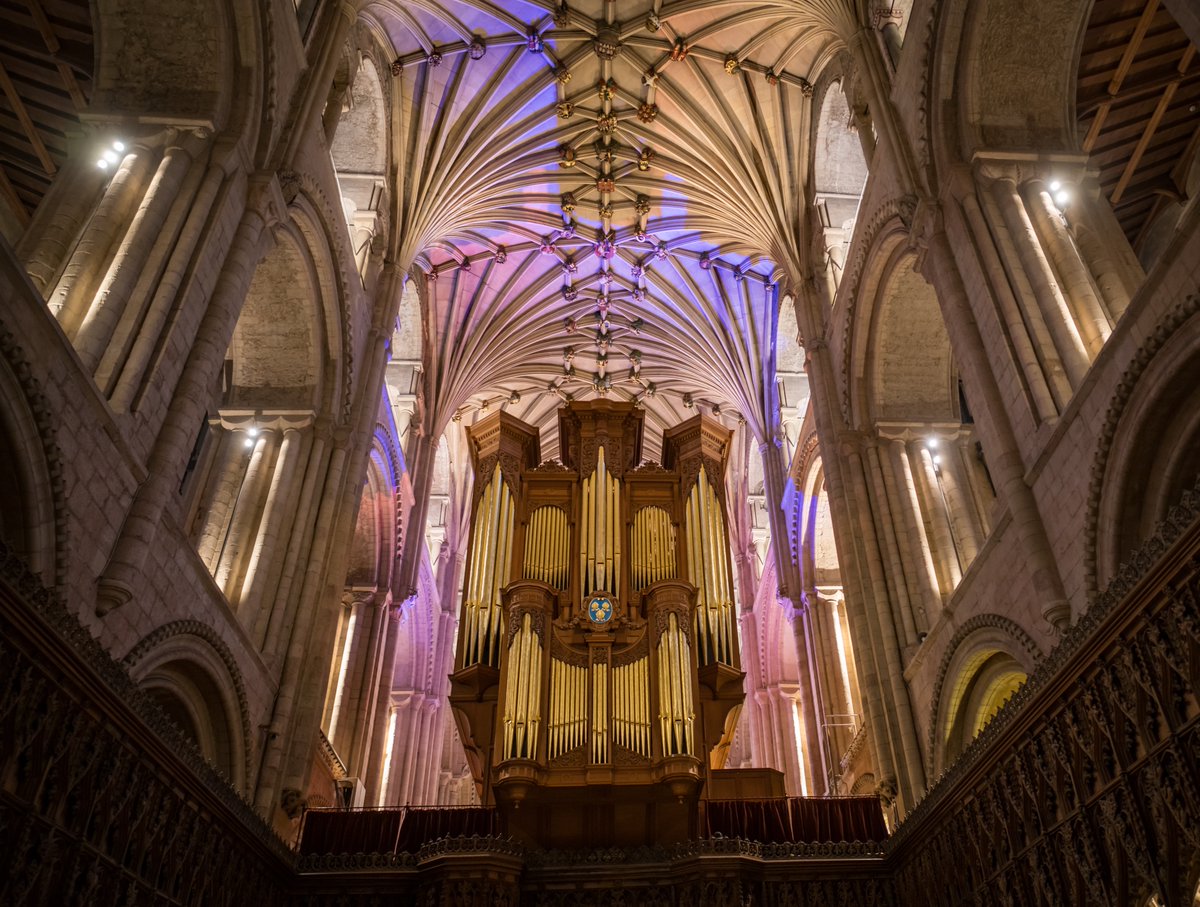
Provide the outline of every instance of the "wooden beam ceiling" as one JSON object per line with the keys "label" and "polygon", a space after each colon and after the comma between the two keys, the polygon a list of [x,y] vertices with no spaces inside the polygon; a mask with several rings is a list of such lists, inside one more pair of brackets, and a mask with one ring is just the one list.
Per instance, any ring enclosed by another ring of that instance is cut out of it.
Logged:
{"label": "wooden beam ceiling", "polygon": [[93,40],[91,14],[87,0],[0,0],[0,194],[21,220],[28,220],[66,159],[70,135],[80,129],[78,114],[86,107],[90,93],[93,62]]}
{"label": "wooden beam ceiling", "polygon": [[1160,204],[1181,197],[1189,159],[1197,152],[1200,121],[1200,67],[1195,46],[1158,0],[1096,0],[1084,41],[1078,73],[1076,107],[1083,147],[1100,173],[1100,182],[1129,240],[1136,245]]}

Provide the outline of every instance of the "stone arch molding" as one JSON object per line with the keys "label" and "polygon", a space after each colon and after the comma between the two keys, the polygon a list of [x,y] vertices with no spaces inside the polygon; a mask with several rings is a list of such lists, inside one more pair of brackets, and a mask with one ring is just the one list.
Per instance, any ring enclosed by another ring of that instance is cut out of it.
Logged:
{"label": "stone arch molding", "polygon": [[[1124,484],[1118,479],[1121,463],[1110,463],[1114,449],[1124,439],[1137,437],[1142,426],[1124,418],[1131,401],[1138,392],[1152,394],[1144,388],[1149,384],[1167,386],[1161,382],[1143,382],[1143,378],[1158,355],[1200,311],[1200,293],[1188,295],[1161,318],[1153,332],[1138,349],[1116,386],[1097,444],[1090,477],[1084,532],[1085,591],[1089,602],[1099,596],[1102,567],[1105,581],[1111,581],[1118,573],[1120,564],[1116,563],[1115,539],[1111,530],[1100,536],[1101,513],[1120,506]],[[1155,411],[1154,399],[1149,399],[1143,415]],[[1192,356],[1186,361],[1194,361],[1197,344],[1193,343]],[[1170,375],[1160,377],[1169,383]]]}
{"label": "stone arch molding", "polygon": [[[852,386],[851,365],[855,358],[853,354],[859,342],[864,343],[870,319],[861,317],[859,306],[860,299],[873,299],[878,287],[882,285],[886,277],[883,272],[897,246],[911,243],[911,229],[917,201],[912,195],[889,199],[877,207],[863,227],[858,230],[853,255],[848,264],[838,296],[846,299],[845,313],[842,317],[839,357],[841,385],[840,402],[845,425],[853,425]],[[877,263],[868,274],[868,262]],[[860,321],[866,324],[867,328],[859,328]],[[868,289],[861,290],[865,282]]]}
{"label": "stone arch molding", "polygon": [[212,628],[196,620],[179,620],[161,626],[146,636],[127,653],[121,662],[140,689],[156,669],[178,661],[187,662],[204,672],[220,692],[222,700],[219,704],[225,713],[229,735],[229,761],[234,776],[227,779],[239,791],[247,792],[252,774],[252,742],[249,708],[244,681],[236,660],[228,646]]}
{"label": "stone arch molding", "polygon": [[9,403],[7,413],[31,454],[36,444],[41,450],[41,458],[30,456],[23,459],[31,473],[27,494],[32,500],[24,503],[33,510],[41,529],[31,541],[35,548],[31,568],[45,582],[52,583],[55,592],[65,601],[68,575],[68,516],[65,497],[64,467],[51,414],[53,410],[32,370],[16,337],[4,324],[0,323],[0,360],[6,368],[0,368],[0,399]]}
{"label": "stone arch molding", "polygon": [[1022,665],[1027,674],[1032,674],[1035,665],[1044,655],[1029,634],[1019,625],[1010,619],[994,613],[986,613],[972,617],[956,630],[947,645],[941,660],[933,687],[927,744],[926,761],[931,770],[931,775],[946,768],[939,755],[938,738],[944,724],[950,717],[947,712],[944,694],[947,678],[953,676],[952,668],[960,668],[968,658],[989,644],[1011,656]]}
{"label": "stone arch molding", "polygon": [[340,209],[332,204],[318,181],[308,173],[288,171],[282,178],[286,184],[285,193],[296,227],[302,236],[323,290],[329,294],[321,314],[331,338],[329,353],[340,362],[334,379],[338,385],[333,391],[335,396],[331,403],[344,421],[350,419],[354,374],[354,321],[352,309],[352,287],[360,286],[356,276],[351,277],[354,258]]}

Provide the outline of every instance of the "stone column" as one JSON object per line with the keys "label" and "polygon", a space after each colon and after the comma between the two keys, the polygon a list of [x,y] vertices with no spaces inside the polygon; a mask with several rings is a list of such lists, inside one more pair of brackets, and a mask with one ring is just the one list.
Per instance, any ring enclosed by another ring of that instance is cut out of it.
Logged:
{"label": "stone column", "polygon": [[802,710],[805,726],[807,772],[814,791],[823,789],[828,780],[829,767],[826,762],[826,750],[823,738],[826,723],[823,690],[817,662],[815,631],[809,610],[800,596],[800,607],[793,623],[799,655],[798,666],[802,691],[802,700],[807,702],[808,707]]}
{"label": "stone column", "polygon": [[[858,664],[863,695],[863,704],[874,733],[876,758],[881,776],[894,775],[899,756],[887,723],[882,681],[886,673],[878,629],[870,618],[868,604],[873,586],[864,563],[863,542],[856,530],[858,509],[853,483],[846,477],[850,470],[843,458],[843,449],[834,441],[841,431],[834,373],[826,341],[809,340],[806,346],[806,368],[813,393],[812,405],[817,424],[838,552],[844,580],[852,588],[846,599],[853,616],[848,626],[852,629],[855,650],[863,654]],[[804,307],[821,311],[827,303],[820,295],[815,280],[804,285]],[[797,313],[801,326],[810,322],[799,304]],[[813,314],[811,320],[820,322],[820,315]]]}
{"label": "stone column", "polygon": [[285,651],[272,729],[276,735],[267,747],[255,800],[256,807],[265,814],[273,813],[282,789],[304,786],[318,732],[326,689],[330,656],[326,642],[336,615],[322,598],[331,576],[344,575],[361,488],[359,478],[363,473],[382,391],[388,340],[400,297],[401,276],[389,266],[374,304],[372,324],[367,338],[362,388],[348,426],[337,429],[321,489],[315,522],[311,523],[311,555],[300,560],[306,565],[297,594],[287,604],[292,626],[289,633],[281,636],[281,651]]}
{"label": "stone column", "polygon": [[908,575],[912,570],[912,564],[906,564],[901,552],[897,525],[891,503],[895,496],[894,488],[890,498],[888,492],[888,484],[881,466],[878,450],[878,443],[874,438],[864,444],[864,464],[869,471],[871,488],[873,492],[873,508],[876,512],[876,522],[881,531],[881,539],[886,555],[890,585],[894,595],[895,609],[898,620],[899,641],[903,649],[917,644],[916,630],[912,614],[913,610],[908,588]]}
{"label": "stone column", "polygon": [[847,454],[847,467],[856,497],[862,504],[858,507],[859,527],[862,540],[862,549],[870,576],[872,605],[867,609],[868,619],[872,622],[887,675],[884,713],[898,757],[896,774],[903,802],[908,806],[912,806],[924,791],[924,772],[900,650],[900,645],[887,589],[886,574],[868,505],[866,467],[857,443],[850,441],[843,444]]}
{"label": "stone column", "polygon": [[68,139],[70,146],[68,161],[57,175],[16,246],[16,254],[22,260],[33,284],[44,298],[52,291],[59,270],[71,252],[86,222],[111,184],[107,174],[97,169],[95,151],[99,144],[95,134],[88,134],[80,138]]}
{"label": "stone column", "polygon": [[84,316],[75,339],[75,346],[86,370],[95,372],[130,299],[130,293],[145,264],[172,207],[177,201],[182,182],[192,163],[191,155],[178,144],[171,142],[163,154],[148,187]]}
{"label": "stone column", "polygon": [[276,445],[276,434],[270,431],[262,431],[257,438],[234,507],[230,526],[214,577],[232,606],[238,607],[244,573],[253,547],[265,490],[270,480]]}
{"label": "stone column", "polygon": [[398,636],[400,627],[400,609],[389,599],[380,624],[382,654],[379,677],[374,689],[374,697],[370,721],[364,721],[361,729],[355,765],[367,789],[368,802],[376,803],[380,795],[384,768],[383,762],[387,745],[386,734],[390,716],[391,686],[395,665]]}
{"label": "stone column", "polygon": [[941,579],[941,590],[943,602],[949,598],[961,580],[962,569],[954,539],[944,494],[936,474],[931,452],[921,442],[912,442],[911,454],[916,461],[918,484],[921,496],[925,502],[924,511],[927,515],[931,538],[931,553]]}
{"label": "stone column", "polygon": [[961,446],[955,438],[947,442],[941,456],[940,473],[948,502],[951,521],[956,529],[965,572],[976,557],[985,540],[978,516],[970,478],[961,455]]}
{"label": "stone column", "polygon": [[[1079,246],[1105,298],[1109,313],[1114,321],[1118,321],[1127,308],[1131,299],[1145,281],[1145,273],[1096,178],[1086,178],[1076,188],[1076,198],[1066,212],[1068,221],[1079,239]],[[1084,241],[1085,232],[1092,241]]]}
{"label": "stone column", "polygon": [[147,478],[139,488],[106,569],[99,580],[96,610],[101,615],[129,601],[141,580],[141,571],[148,551],[157,534],[163,512],[189,456],[197,427],[205,410],[213,380],[218,375],[252,277],[263,250],[262,241],[267,223],[266,215],[250,207],[243,216],[176,389],[168,414],[156,440],[147,465]]}
{"label": "stone column", "polygon": [[[1032,304],[1032,291],[1023,273],[1014,274],[1011,282],[1003,258],[1016,259],[998,214],[994,214],[995,204],[986,194],[978,191],[974,179],[968,177],[960,181],[968,185],[959,190],[966,230],[954,232],[964,257],[975,255],[996,306],[1001,327],[1009,339],[1013,356],[1023,382],[1034,426],[1055,417],[1070,397],[1070,389],[1060,361],[1036,306]],[[1028,325],[1021,310],[1027,313]]]}
{"label": "stone column", "polygon": [[87,223],[48,300],[50,310],[56,317],[67,336],[74,341],[80,325],[92,301],[113,245],[125,234],[128,221],[137,204],[147,177],[154,164],[155,153],[145,144],[137,143],[127,151]]}
{"label": "stone column", "polygon": [[208,498],[202,531],[197,546],[199,555],[211,573],[215,573],[229,525],[230,517],[242,483],[248,458],[248,452],[245,447],[246,436],[244,431],[223,428],[219,425],[213,429],[215,437],[213,442],[217,447],[217,461],[205,492]]}
{"label": "stone column", "polygon": [[992,182],[991,191],[1014,243],[1018,258],[1017,266],[1021,268],[1032,286],[1035,300],[1048,327],[1055,348],[1066,372],[1072,391],[1078,388],[1086,375],[1090,362],[1085,345],[1054,275],[1014,180],[1008,177],[1001,177]]}
{"label": "stone column", "polygon": [[914,616],[918,632],[925,632],[939,616],[943,602],[936,571],[906,444],[904,440],[897,438],[889,441],[888,445],[892,468],[896,476],[897,494],[904,521],[904,534],[907,540],[917,585],[919,605]]}
{"label": "stone column", "polygon": [[1027,202],[1040,238],[1062,282],[1074,322],[1082,339],[1090,361],[1094,360],[1111,333],[1111,325],[1107,314],[1093,287],[1092,276],[1085,266],[1073,237],[1069,233],[1045,183],[1041,180],[1032,180],[1024,186]]}
{"label": "stone column", "polygon": [[389,606],[386,601],[382,607],[378,602],[379,590],[359,588],[346,594],[353,600],[354,616],[353,633],[348,636],[342,656],[345,667],[338,665],[335,669],[339,686],[335,693],[339,703],[336,724],[331,715],[329,731],[346,763],[356,775],[361,764],[361,728],[372,722],[378,685],[385,682],[381,669],[383,635],[387,633],[385,609]]}
{"label": "stone column", "polygon": [[239,610],[248,629],[252,629],[254,641],[260,649],[264,643],[271,609],[263,606],[269,590],[277,587],[278,566],[283,553],[279,550],[287,541],[289,529],[295,516],[297,501],[296,490],[303,476],[300,466],[306,439],[304,432],[294,427],[285,427],[272,473],[269,488],[239,597]]}
{"label": "stone column", "polygon": [[1025,481],[1025,469],[999,389],[991,369],[982,337],[969,307],[968,296],[944,230],[938,222],[930,230],[926,260],[939,289],[938,296],[955,354],[974,399],[980,403],[978,427],[988,432],[989,464],[998,489],[1009,509],[1032,575],[1033,585],[1041,601],[1042,614],[1049,623],[1061,631],[1069,624],[1071,612],[1033,493]]}
{"label": "stone column", "polygon": [[[209,166],[187,212],[186,218],[140,323],[128,326],[132,338],[123,363],[117,355],[116,344],[112,355],[106,354],[97,373],[97,382],[103,391],[110,394],[110,403],[115,411],[124,411],[132,407],[154,354],[158,348],[179,292],[194,261],[194,257],[220,189],[226,179],[225,167],[214,160]],[[139,293],[140,281],[134,292]]]}

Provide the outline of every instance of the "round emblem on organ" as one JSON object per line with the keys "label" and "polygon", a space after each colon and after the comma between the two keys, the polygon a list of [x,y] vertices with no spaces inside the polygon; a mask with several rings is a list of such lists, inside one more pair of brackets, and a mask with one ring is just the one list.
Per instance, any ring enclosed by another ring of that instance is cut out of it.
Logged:
{"label": "round emblem on organ", "polygon": [[588,602],[588,614],[589,618],[593,623],[604,624],[610,621],[613,615],[613,601],[608,595],[598,594],[591,597]]}

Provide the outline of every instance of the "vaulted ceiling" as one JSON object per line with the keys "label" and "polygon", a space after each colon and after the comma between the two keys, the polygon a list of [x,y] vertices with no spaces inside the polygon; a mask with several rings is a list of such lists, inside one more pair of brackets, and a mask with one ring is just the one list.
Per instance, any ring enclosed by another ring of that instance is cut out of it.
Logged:
{"label": "vaulted ceiling", "polygon": [[543,429],[543,456],[557,455],[554,411],[565,400],[601,395],[641,401],[647,411],[647,455],[656,457],[660,430],[703,408],[765,440],[777,426],[774,380],[779,280],[799,274],[812,79],[854,25],[840,2],[655,2],[489,3],[484,0],[428,0],[412,3],[382,3],[368,8],[381,38],[395,53],[393,89],[400,97],[397,263],[423,274],[429,428],[440,432],[452,417],[499,405]]}

